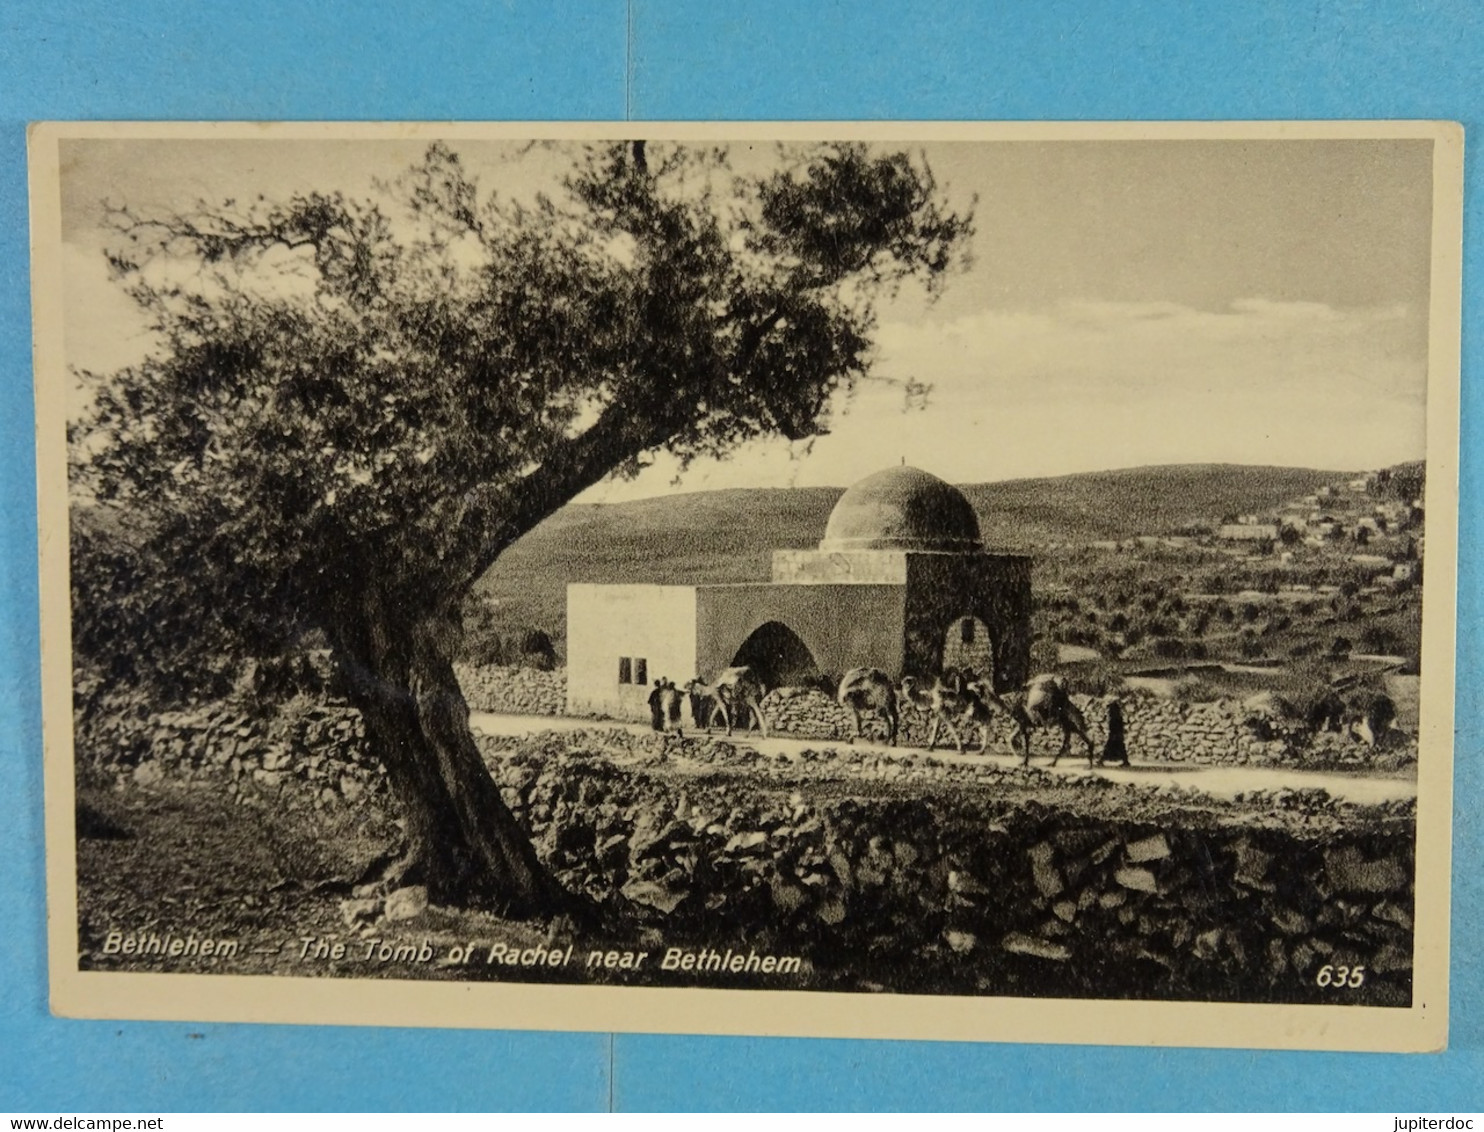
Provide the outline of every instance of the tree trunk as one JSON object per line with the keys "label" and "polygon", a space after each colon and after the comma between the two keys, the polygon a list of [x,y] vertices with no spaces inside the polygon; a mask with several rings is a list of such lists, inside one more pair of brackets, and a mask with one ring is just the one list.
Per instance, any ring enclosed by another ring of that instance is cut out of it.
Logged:
{"label": "tree trunk", "polygon": [[341,622],[336,652],[352,703],[361,711],[372,750],[380,758],[405,822],[406,855],[399,869],[404,883],[426,883],[432,902],[457,905],[488,904],[511,916],[547,916],[578,911],[577,902],[553,879],[539,861],[528,836],[506,806],[479,753],[468,724],[468,709],[450,660],[457,622],[447,615],[400,617],[372,590],[358,602],[358,618]]}

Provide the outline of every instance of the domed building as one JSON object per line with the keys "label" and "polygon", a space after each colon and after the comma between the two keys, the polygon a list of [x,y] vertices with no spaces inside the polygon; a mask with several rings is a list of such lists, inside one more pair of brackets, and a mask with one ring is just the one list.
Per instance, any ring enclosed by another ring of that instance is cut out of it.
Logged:
{"label": "domed building", "polygon": [[568,585],[568,710],[575,714],[600,713],[622,718],[648,719],[648,688],[661,676],[681,684],[696,674],[707,680],[733,664],[751,666],[769,688],[837,679],[852,667],[875,666],[897,679],[908,674],[929,676],[951,666],[992,673],[998,689],[1021,685],[1029,676],[1031,585],[1029,557],[985,550],[974,508],[959,489],[917,468],[892,467],[858,481],[837,500],[817,549],[774,551],[770,582],[696,585]]}
{"label": "domed building", "polygon": [[977,517],[967,498],[957,488],[925,472],[905,466],[889,468],[859,481],[844,493],[832,511],[819,551],[885,550],[975,552],[982,549]]}

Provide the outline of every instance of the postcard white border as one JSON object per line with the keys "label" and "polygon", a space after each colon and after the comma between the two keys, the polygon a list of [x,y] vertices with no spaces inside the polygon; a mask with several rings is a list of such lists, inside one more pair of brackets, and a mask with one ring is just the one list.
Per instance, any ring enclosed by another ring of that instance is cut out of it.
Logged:
{"label": "postcard white border", "polygon": [[[1462,128],[1453,122],[1135,122],[1077,123],[823,122],[399,123],[91,122],[34,124],[29,131],[34,343],[36,398],[50,998],[53,1013],[70,1017],[519,1029],[1385,1051],[1435,1051],[1446,1047],[1454,698],[1462,245]],[[1404,1008],[1152,1002],[684,988],[637,988],[79,971],[78,958],[62,300],[59,142],[65,139],[595,139],[636,136],[675,140],[1059,141],[1273,139],[1430,139],[1435,143],[1427,405],[1427,552],[1424,583],[1422,705],[1417,812],[1413,1006]]]}

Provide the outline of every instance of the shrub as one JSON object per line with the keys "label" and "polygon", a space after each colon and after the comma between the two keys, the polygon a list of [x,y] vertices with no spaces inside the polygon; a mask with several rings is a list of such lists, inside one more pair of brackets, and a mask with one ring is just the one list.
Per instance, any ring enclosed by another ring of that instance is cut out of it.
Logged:
{"label": "shrub", "polygon": [[476,597],[466,603],[463,613],[463,641],[455,659],[476,666],[521,666],[547,671],[555,667],[559,658],[550,634],[541,628],[529,626],[511,626],[502,622],[494,606]]}
{"label": "shrub", "polygon": [[1059,652],[1056,642],[1043,637],[1039,637],[1031,644],[1031,666],[1033,671],[1040,672],[1054,670],[1058,662]]}
{"label": "shrub", "polygon": [[1162,659],[1184,659],[1189,655],[1189,651],[1185,643],[1178,638],[1166,637],[1155,640],[1152,647],[1153,656]]}
{"label": "shrub", "polygon": [[1176,680],[1173,686],[1173,697],[1177,702],[1186,704],[1211,702],[1221,698],[1220,691],[1197,676],[1187,674]]}
{"label": "shrub", "polygon": [[1393,654],[1402,652],[1405,646],[1399,634],[1391,626],[1371,624],[1365,627],[1359,634],[1359,643],[1363,652],[1373,653]]}
{"label": "shrub", "polygon": [[535,668],[542,671],[551,671],[556,665],[557,658],[554,645],[549,635],[542,629],[528,629],[520,635],[519,646],[520,663],[527,667]]}

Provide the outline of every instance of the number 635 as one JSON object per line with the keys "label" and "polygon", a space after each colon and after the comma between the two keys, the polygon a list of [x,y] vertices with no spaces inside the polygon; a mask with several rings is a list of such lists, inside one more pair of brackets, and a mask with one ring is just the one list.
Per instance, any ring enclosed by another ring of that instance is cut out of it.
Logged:
{"label": "number 635", "polygon": [[1365,966],[1336,966],[1325,964],[1318,972],[1316,982],[1319,987],[1342,987],[1357,988],[1363,985],[1365,977]]}

